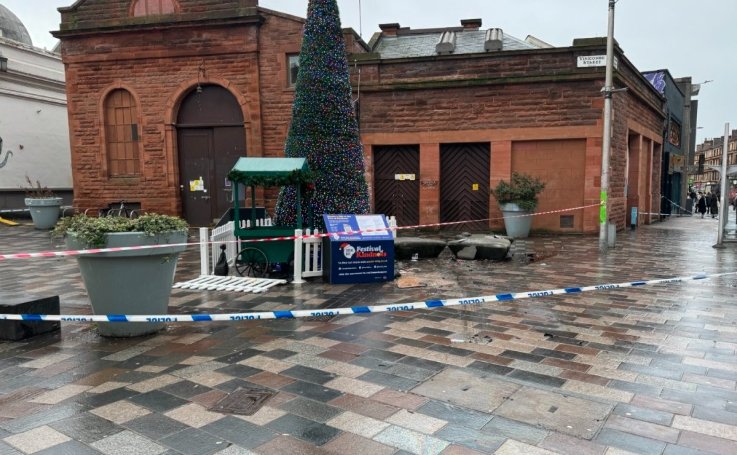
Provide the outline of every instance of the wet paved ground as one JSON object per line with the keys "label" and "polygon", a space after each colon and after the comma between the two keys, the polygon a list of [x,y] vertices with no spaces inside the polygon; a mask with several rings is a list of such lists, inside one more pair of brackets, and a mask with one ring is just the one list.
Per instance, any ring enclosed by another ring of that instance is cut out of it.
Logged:
{"label": "wet paved ground", "polygon": [[[88,325],[65,323],[60,332],[21,342],[0,342],[0,454],[319,454],[473,454],[737,454],[737,274],[719,279],[424,311],[339,317],[327,321],[292,320],[173,325],[159,335],[134,339],[103,339]],[[173,291],[170,312],[214,312],[341,307],[538,290],[688,275],[737,271],[737,243],[715,250],[715,220],[684,217],[618,234],[618,248],[601,258],[596,237],[537,237],[520,244],[536,257],[535,262],[474,263],[442,259],[401,264],[401,269],[430,285],[402,290],[396,283],[333,287],[319,282],[283,286],[261,295]],[[60,296],[64,314],[90,312],[74,259],[38,259],[3,262],[0,268],[1,291]],[[272,390],[274,396],[253,416],[222,414],[207,409],[240,387]],[[0,227],[0,253],[55,250],[45,234],[26,227]],[[177,279],[186,280],[197,276],[198,258],[194,250],[180,264]]]}

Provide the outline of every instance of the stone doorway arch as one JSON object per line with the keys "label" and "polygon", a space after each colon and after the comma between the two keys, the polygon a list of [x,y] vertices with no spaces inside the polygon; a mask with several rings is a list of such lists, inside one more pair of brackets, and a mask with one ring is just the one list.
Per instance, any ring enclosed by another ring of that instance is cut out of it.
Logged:
{"label": "stone doorway arch", "polygon": [[198,86],[184,97],[179,107],[176,122],[179,176],[183,216],[192,226],[210,226],[222,216],[232,205],[232,189],[226,176],[239,157],[246,156],[246,133],[241,105],[232,93],[220,85],[208,84]]}

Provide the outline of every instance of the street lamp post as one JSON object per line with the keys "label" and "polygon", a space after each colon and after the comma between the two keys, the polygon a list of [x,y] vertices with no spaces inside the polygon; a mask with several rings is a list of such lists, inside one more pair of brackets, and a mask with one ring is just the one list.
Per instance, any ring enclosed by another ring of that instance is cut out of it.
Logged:
{"label": "street lamp post", "polygon": [[609,0],[608,26],[605,80],[605,85],[602,91],[604,94],[604,118],[602,145],[601,183],[600,198],[600,221],[599,248],[602,253],[607,252],[608,248],[608,222],[609,214],[608,199],[609,177],[609,163],[611,143],[612,104],[613,82],[613,45],[614,23],[615,8],[616,0]]}
{"label": "street lamp post", "polygon": [[720,175],[721,181],[720,193],[721,195],[721,206],[718,223],[719,227],[716,247],[720,247],[723,246],[723,240],[724,232],[729,213],[729,207],[727,191],[728,167],[728,155],[729,145],[730,127],[729,123],[726,123],[722,149],[722,162]]}

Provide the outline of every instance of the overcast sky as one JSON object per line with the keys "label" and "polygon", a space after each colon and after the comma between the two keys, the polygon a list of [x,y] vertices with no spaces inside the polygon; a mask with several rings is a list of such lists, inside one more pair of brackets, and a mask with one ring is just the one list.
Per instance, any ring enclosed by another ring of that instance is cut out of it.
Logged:
{"label": "overcast sky", "polygon": [[[737,129],[737,24],[737,0],[619,0],[616,7],[615,36],[626,55],[640,71],[667,68],[675,78],[691,76],[694,82],[714,81],[703,86],[700,93],[697,140],[723,136],[725,122],[729,122],[732,129]],[[501,27],[506,33],[522,39],[531,34],[555,46],[570,46],[575,37],[607,36],[608,0],[338,0],[343,26],[360,31],[367,42],[378,29],[378,24],[399,22],[403,27],[420,28],[460,25],[460,19],[482,18],[484,28]],[[15,13],[25,24],[36,46],[52,48],[57,42],[48,32],[57,29],[61,18],[56,8],[73,4],[75,0],[0,0],[2,4]],[[304,17],[307,10],[307,0],[260,0],[260,6]]]}

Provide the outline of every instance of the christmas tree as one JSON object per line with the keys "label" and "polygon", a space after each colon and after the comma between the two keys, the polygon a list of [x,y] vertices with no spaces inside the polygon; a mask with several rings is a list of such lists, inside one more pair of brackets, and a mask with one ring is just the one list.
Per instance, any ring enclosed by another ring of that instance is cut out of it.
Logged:
{"label": "christmas tree", "polygon": [[[313,212],[316,227],[323,227],[322,214],[364,214],[369,212],[368,186],[365,179],[362,147],[354,108],[344,39],[336,0],[310,0],[300,56],[300,65],[296,83],[292,119],[285,147],[285,156],[290,157],[306,157],[311,171],[314,175],[314,190],[303,195],[303,213]],[[276,207],[276,222],[281,225],[293,225],[296,221],[296,187],[284,187],[281,192]]]}

